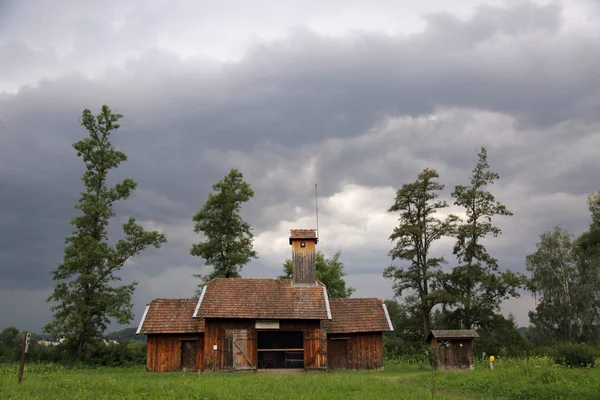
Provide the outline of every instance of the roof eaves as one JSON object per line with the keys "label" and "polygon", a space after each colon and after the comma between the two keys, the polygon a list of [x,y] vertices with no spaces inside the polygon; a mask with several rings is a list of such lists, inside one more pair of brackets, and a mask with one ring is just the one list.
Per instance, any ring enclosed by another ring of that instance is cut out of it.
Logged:
{"label": "roof eaves", "polygon": [[141,320],[138,327],[137,332],[136,330],[136,335],[140,333],[144,322],[150,306],[149,303],[146,307]]}
{"label": "roof eaves", "polygon": [[326,286],[323,286],[324,296],[325,299],[327,312],[328,320],[332,320],[332,314],[331,312],[329,300],[326,288]]}
{"label": "roof eaves", "polygon": [[194,312],[192,317],[197,319],[197,315],[203,299],[207,289],[207,285],[204,285],[200,296]]}
{"label": "roof eaves", "polygon": [[383,302],[382,301],[382,306],[385,313],[386,318],[390,329],[390,331],[394,331],[393,325],[392,325],[390,317],[385,303]]}

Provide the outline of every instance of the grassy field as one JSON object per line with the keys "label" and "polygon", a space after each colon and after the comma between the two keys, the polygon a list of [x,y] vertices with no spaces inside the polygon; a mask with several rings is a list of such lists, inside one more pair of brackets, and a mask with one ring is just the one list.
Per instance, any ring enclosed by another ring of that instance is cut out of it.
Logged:
{"label": "grassy field", "polygon": [[433,386],[435,399],[600,399],[600,369],[571,369],[554,366],[548,359],[538,358],[526,360],[498,360],[494,371],[485,368],[485,364],[481,363],[475,372],[432,372],[428,367],[398,363],[387,363],[385,372],[345,372],[307,373],[292,375],[281,375],[245,373],[146,373],[144,367],[116,368],[82,368],[68,369],[55,365],[27,365],[22,385],[17,384],[17,365],[0,366],[0,399],[7,399],[247,399],[431,399]]}

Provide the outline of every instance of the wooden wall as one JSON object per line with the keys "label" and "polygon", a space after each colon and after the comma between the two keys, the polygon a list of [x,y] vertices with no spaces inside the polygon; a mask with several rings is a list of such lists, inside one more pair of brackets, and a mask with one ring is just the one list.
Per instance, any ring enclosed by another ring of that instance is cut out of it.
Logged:
{"label": "wooden wall", "polygon": [[434,367],[441,370],[454,369],[474,369],[473,339],[439,339],[433,338],[430,344],[435,350]]}
{"label": "wooden wall", "polygon": [[196,369],[203,370],[204,337],[202,333],[198,334],[171,334],[155,335],[149,334],[147,337],[147,353],[146,370],[150,372],[164,372],[177,371],[181,370],[181,362],[182,340],[196,340]]}
{"label": "wooden wall", "polygon": [[[309,284],[314,284],[316,281],[316,274],[315,255],[316,239],[292,239],[292,261],[293,267],[292,280],[294,283]],[[305,247],[301,248],[301,242],[305,242]]]}
{"label": "wooden wall", "polygon": [[326,330],[322,329],[316,329],[314,330],[307,330],[304,334],[304,368],[308,370],[325,370],[328,368],[327,359],[327,337]]}
{"label": "wooden wall", "polygon": [[382,332],[367,332],[363,333],[335,334],[328,335],[327,352],[328,363],[329,369],[366,370],[383,370],[384,366],[383,361],[383,336]]}
{"label": "wooden wall", "polygon": [[[204,371],[229,371],[234,369],[235,361],[241,354],[233,354],[232,349],[233,336],[228,335],[228,331],[235,330],[244,330],[255,331],[255,319],[205,319],[204,348]],[[280,320],[280,331],[302,331],[320,329],[320,320]],[[255,361],[256,354],[256,346],[248,342],[249,350],[254,349],[252,356],[248,355],[251,361]],[[217,345],[217,350],[212,349],[214,345]],[[253,335],[253,341],[257,335]]]}

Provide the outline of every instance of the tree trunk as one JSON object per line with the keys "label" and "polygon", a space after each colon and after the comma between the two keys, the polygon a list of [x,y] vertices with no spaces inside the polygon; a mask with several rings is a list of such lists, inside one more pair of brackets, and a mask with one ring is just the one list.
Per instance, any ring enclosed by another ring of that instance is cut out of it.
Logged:
{"label": "tree trunk", "polygon": [[429,307],[425,304],[420,308],[422,309],[423,327],[423,336],[426,337],[428,336],[430,330],[429,313]]}
{"label": "tree trunk", "polygon": [[82,361],[85,338],[84,340],[84,334],[81,334],[79,338],[77,352],[76,362],[79,363]]}

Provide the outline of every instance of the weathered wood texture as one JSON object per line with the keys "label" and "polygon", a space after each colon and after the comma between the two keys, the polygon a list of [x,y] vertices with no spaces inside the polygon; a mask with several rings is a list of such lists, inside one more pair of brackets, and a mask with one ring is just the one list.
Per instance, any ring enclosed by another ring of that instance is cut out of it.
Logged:
{"label": "weathered wood texture", "polygon": [[441,370],[464,369],[474,370],[473,339],[441,339],[433,338],[430,343],[430,346],[435,349],[434,360],[434,368]]}
{"label": "weathered wood texture", "polygon": [[328,364],[330,369],[367,370],[383,370],[383,336],[382,332],[367,332],[361,333],[337,334],[328,336],[327,351]]}
{"label": "weathered wood texture", "polygon": [[304,368],[308,370],[316,370],[327,369],[328,366],[327,361],[327,337],[325,329],[316,329],[314,330],[307,330],[304,334]]}
{"label": "weathered wood texture", "polygon": [[[316,274],[315,255],[316,239],[292,239],[292,263],[293,267],[292,274],[292,282],[295,284],[316,284]],[[300,247],[303,242],[306,247]]]}
{"label": "weathered wood texture", "polygon": [[[176,334],[154,335],[150,334],[147,338],[147,354],[146,369],[150,372],[160,372],[179,371],[185,366],[187,370],[203,370],[203,356],[204,342],[202,334],[195,334],[191,335],[181,334]],[[189,346],[190,340],[194,342],[193,346]],[[190,349],[195,345],[195,352]],[[182,366],[182,353],[184,357]],[[188,348],[184,347],[187,342]]]}
{"label": "weathered wood texture", "polygon": [[233,370],[255,370],[257,367],[257,347],[256,332],[253,330],[232,330],[233,366]]}
{"label": "weathered wood texture", "polygon": [[[232,331],[235,329],[245,329],[249,330],[253,329],[255,324],[254,320],[236,319],[206,319],[205,324],[205,338],[204,367],[205,371],[220,371],[233,369],[232,338]],[[218,350],[213,350],[216,344]]]}
{"label": "weathered wood texture", "polygon": [[[255,324],[255,319],[206,319],[205,323],[204,350],[204,371],[229,371],[234,369],[234,351],[233,340],[234,330],[247,330],[256,339]],[[320,320],[280,320],[280,331],[302,331],[320,329]],[[256,341],[255,340],[251,360],[254,360],[254,365],[256,365]],[[214,345],[217,345],[217,350],[212,349]]]}

